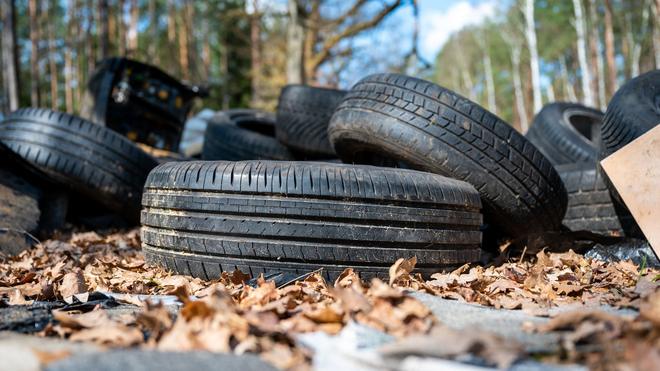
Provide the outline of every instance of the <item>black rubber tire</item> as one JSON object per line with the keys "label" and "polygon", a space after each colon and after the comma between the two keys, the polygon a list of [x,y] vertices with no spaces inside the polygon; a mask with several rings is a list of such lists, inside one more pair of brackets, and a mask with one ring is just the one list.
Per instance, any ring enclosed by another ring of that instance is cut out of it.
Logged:
{"label": "black rubber tire", "polygon": [[656,126],[660,123],[660,70],[654,70],[641,75],[627,82],[614,95],[608,105],[602,126],[603,158],[608,156]]}
{"label": "black rubber tire", "polygon": [[399,258],[416,256],[418,271],[426,275],[479,260],[482,216],[479,211],[481,204],[477,191],[469,184],[433,174],[406,170],[314,162],[247,161],[242,162],[206,162],[166,163],[153,170],[146,183],[143,198],[142,226],[142,246],[148,260],[162,265],[176,272],[208,279],[217,278],[222,271],[240,270],[253,276],[263,273],[283,272],[301,274],[323,268],[327,278],[333,279],[346,268],[353,267],[365,277],[387,277],[388,268]]}
{"label": "black rubber tire", "polygon": [[[660,70],[654,70],[641,75],[629,81],[619,88],[608,105],[603,122],[601,135],[603,143],[601,158],[605,158],[653,128],[660,123]],[[609,189],[623,229],[626,236],[631,237],[646,238],[620,196],[605,174],[601,172]]]}
{"label": "black rubber tire", "polygon": [[137,220],[139,216],[141,195],[144,182],[150,170],[158,164],[154,159],[145,153],[129,140],[111,130],[75,116],[46,109],[26,108],[12,112],[0,127],[0,140],[16,153],[34,165],[54,180],[75,192],[76,196],[81,195],[95,201],[131,220]]}
{"label": "black rubber tire", "polygon": [[579,162],[590,162],[594,163],[599,159],[600,145],[600,127],[602,123],[603,115],[601,111],[575,103],[563,103],[559,102],[545,105],[541,111],[535,116],[534,121],[526,137],[555,166]]}
{"label": "black rubber tire", "polygon": [[346,91],[333,89],[319,88],[301,85],[288,85],[282,89],[278,102],[276,131],[277,139],[298,153],[315,158],[332,158],[336,156],[328,137],[327,130],[330,119],[334,111],[345,95]]}
{"label": "black rubber tire", "polygon": [[568,194],[568,208],[563,222],[565,226],[574,231],[583,230],[610,235],[623,236],[621,225],[606,184],[594,162],[586,163],[578,163],[561,165],[556,168],[562,179]]}
{"label": "black rubber tire", "polygon": [[292,160],[293,156],[286,147],[275,139],[275,120],[271,115],[261,112],[250,110],[230,110],[217,114],[209,120],[205,133],[202,154],[203,160],[227,160],[231,161],[250,160]]}
{"label": "black rubber tire", "polygon": [[566,209],[567,195],[560,178],[548,160],[530,143],[509,125],[478,105],[451,91],[426,81],[397,74],[380,74],[367,77],[356,84],[337,109],[331,120],[329,134],[336,151],[342,160],[349,163],[377,163],[390,158],[394,164],[401,163],[409,167],[451,177],[471,183],[480,193],[483,203],[484,216],[490,236],[517,238],[532,233],[559,229]]}

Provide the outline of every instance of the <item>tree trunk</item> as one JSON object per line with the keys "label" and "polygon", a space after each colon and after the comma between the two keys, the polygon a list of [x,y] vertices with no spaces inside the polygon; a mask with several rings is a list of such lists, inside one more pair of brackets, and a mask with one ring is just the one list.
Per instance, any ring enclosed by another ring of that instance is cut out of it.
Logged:
{"label": "tree trunk", "polygon": [[[167,38],[168,42],[167,45],[171,46],[168,51],[167,55],[169,56],[170,64],[173,68],[177,65],[173,62],[178,59],[177,48],[173,46],[177,45],[176,36],[176,13],[177,9],[174,0],[168,0],[167,21]],[[180,77],[181,75],[181,71],[179,68],[177,71]]]}
{"label": "tree trunk", "polygon": [[31,49],[30,52],[30,77],[31,105],[34,107],[40,107],[40,97],[39,84],[40,80],[39,65],[39,41],[40,35],[39,31],[38,10],[37,0],[28,0],[28,7],[30,29],[29,33]]}
{"label": "tree trunk", "polygon": [[483,60],[484,66],[486,79],[487,95],[488,108],[492,113],[497,114],[497,110],[495,90],[493,74],[490,55],[488,49],[485,47],[484,52]]}
{"label": "tree trunk", "polygon": [[118,20],[117,25],[118,35],[118,41],[119,45],[118,50],[120,56],[126,56],[126,25],[124,19],[125,0],[118,0],[118,8],[117,12]]}
{"label": "tree trunk", "polygon": [[101,60],[107,58],[109,51],[109,33],[110,35],[109,26],[109,19],[111,18],[108,13],[108,0],[98,0],[97,15],[98,50],[98,59]]}
{"label": "tree trunk", "polygon": [[301,18],[299,12],[297,0],[288,0],[288,13],[289,17],[287,27],[287,45],[286,68],[287,84],[301,84],[305,83],[303,63],[303,54],[304,32]]}
{"label": "tree trunk", "polygon": [[251,52],[251,100],[252,106],[257,107],[262,103],[260,77],[261,77],[262,61],[261,29],[261,15],[259,5],[259,0],[252,0],[253,13],[250,19],[250,28],[251,44],[250,48]]}
{"label": "tree trunk", "polygon": [[565,93],[568,98],[569,102],[577,102],[577,97],[573,86],[569,78],[568,74],[568,70],[566,62],[566,57],[562,55],[560,62],[560,72],[562,76],[564,83],[564,87]]}
{"label": "tree trunk", "polygon": [[64,53],[64,73],[65,95],[65,101],[66,111],[69,113],[73,113],[74,109],[72,82],[73,82],[73,64],[72,55],[74,52],[74,46],[73,35],[75,28],[73,19],[75,19],[75,7],[70,4],[68,8],[68,18],[65,43],[66,45],[66,49]]}
{"label": "tree trunk", "polygon": [[615,51],[613,27],[611,0],[605,0],[605,13],[604,17],[605,31],[605,51],[607,66],[607,77],[608,85],[607,96],[611,97],[618,88],[617,79],[617,73],[615,61]]}
{"label": "tree trunk", "polygon": [[660,70],[660,0],[655,0],[654,7],[653,9],[654,11],[653,35],[652,33],[653,40],[653,44],[655,63],[655,68]]}
{"label": "tree trunk", "polygon": [[591,80],[595,83],[592,85],[598,93],[598,107],[604,110],[607,104],[605,92],[604,61],[603,63],[603,47],[599,28],[598,5],[596,0],[590,0],[590,8],[591,32],[590,45],[592,53],[592,71],[594,71],[595,78]]}
{"label": "tree trunk", "polygon": [[82,99],[82,94],[84,86],[84,77],[85,49],[83,46],[85,32],[81,32],[84,21],[83,18],[83,12],[84,5],[83,0],[76,0],[73,2],[75,5],[75,22],[73,32],[73,37],[75,42],[73,50],[75,51],[75,58],[74,62],[75,66],[75,71],[74,78],[76,82],[74,93],[74,112],[79,112]]}
{"label": "tree trunk", "polygon": [[[642,19],[639,32],[636,39],[634,33],[631,34],[632,41],[631,56],[631,77],[637,77],[640,73],[640,63],[642,43],[648,31],[649,15],[650,12],[649,9],[651,5],[649,2],[645,1],[643,3],[642,15]],[[633,26],[631,23],[631,28]]]}
{"label": "tree trunk", "polygon": [[525,105],[524,96],[520,74],[520,70],[521,48],[518,46],[511,46],[511,57],[513,68],[512,74],[513,78],[514,91],[516,107],[516,111],[518,112],[520,127],[522,134],[526,133],[529,127],[527,113]]}
{"label": "tree trunk", "polygon": [[131,0],[130,7],[130,20],[127,37],[128,41],[128,53],[130,56],[137,57],[138,47],[138,32],[139,10],[138,0]]}
{"label": "tree trunk", "polygon": [[[53,22],[46,21],[46,25],[49,38],[48,41],[48,58],[49,70],[50,90],[51,108],[58,111],[59,107],[58,78],[58,71],[55,58],[56,54],[56,37],[53,26]],[[55,4],[51,5],[52,10],[56,9]],[[56,16],[53,11],[52,17]]]}
{"label": "tree trunk", "polygon": [[149,33],[151,40],[148,44],[148,48],[147,52],[149,60],[158,66],[159,60],[157,51],[158,41],[158,16],[156,8],[156,0],[149,0],[148,7],[149,31]]}
{"label": "tree trunk", "polygon": [[524,15],[526,27],[526,36],[530,54],[530,65],[533,94],[533,102],[534,114],[540,111],[542,107],[542,103],[540,81],[540,72],[536,33],[535,29],[534,6],[534,0],[525,0]]}
{"label": "tree trunk", "polygon": [[94,22],[94,0],[88,0],[86,5],[87,9],[87,25],[85,37],[85,45],[87,57],[87,69],[86,67],[87,75],[87,80],[91,76],[94,70],[96,62],[96,56],[94,48],[94,39],[92,30],[92,26]]}
{"label": "tree trunk", "polygon": [[552,82],[552,81],[547,85],[546,89],[546,93],[547,101],[549,103],[555,102],[556,100],[554,89]]}
{"label": "tree trunk", "polygon": [[594,101],[591,86],[591,75],[587,59],[586,33],[585,30],[585,22],[583,13],[581,0],[573,0],[575,16],[575,25],[577,36],[577,44],[578,58],[581,75],[583,98],[584,96],[583,103],[590,107],[594,107]]}
{"label": "tree trunk", "polygon": [[184,4],[178,24],[179,62],[180,67],[181,75],[184,80],[189,81],[190,79],[190,74],[188,48],[188,30],[186,26],[186,18],[185,14],[187,6],[188,5]]}
{"label": "tree trunk", "polygon": [[20,85],[18,63],[18,53],[16,39],[16,9],[14,0],[5,0],[0,3],[2,14],[2,51],[3,73],[3,79],[6,86],[4,87],[8,100],[10,112],[19,108],[19,89]]}

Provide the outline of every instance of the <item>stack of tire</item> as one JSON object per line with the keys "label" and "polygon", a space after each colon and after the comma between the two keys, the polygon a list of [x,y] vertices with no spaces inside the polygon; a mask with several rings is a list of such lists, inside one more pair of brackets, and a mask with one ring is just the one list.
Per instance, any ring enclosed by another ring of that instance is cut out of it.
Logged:
{"label": "stack of tire", "polygon": [[[236,268],[253,275],[279,272],[302,274],[321,269],[330,280],[350,266],[364,277],[387,276],[390,265],[398,258],[417,258],[416,271],[425,275],[480,260],[482,248],[495,250],[498,242],[561,229],[568,197],[557,171],[539,150],[504,121],[473,102],[445,88],[423,80],[396,74],[379,74],[366,77],[347,92],[292,85],[282,90],[276,118],[250,111],[223,112],[210,121],[206,134],[202,161],[163,164],[149,173],[142,200],[142,244],[147,258],[177,272],[209,279]],[[342,163],[327,161],[338,156]]]}
{"label": "stack of tire", "polygon": [[135,224],[139,219],[143,186],[148,173],[157,165],[156,160],[147,154],[129,140],[109,129],[77,117],[47,109],[25,108],[11,113],[0,124],[0,202],[0,231],[47,232],[63,227],[67,213],[71,216],[73,208],[85,215],[108,216],[125,224]]}
{"label": "stack of tire", "polygon": [[584,230],[609,235],[623,235],[631,237],[644,237],[622,200],[607,179],[606,174],[598,167],[598,162],[632,141],[660,123],[660,69],[640,75],[625,84],[614,94],[605,113],[575,103],[552,103],[545,106],[537,115],[526,137],[536,146],[555,167],[561,176],[568,193],[568,207],[564,220],[564,225],[574,231]]}

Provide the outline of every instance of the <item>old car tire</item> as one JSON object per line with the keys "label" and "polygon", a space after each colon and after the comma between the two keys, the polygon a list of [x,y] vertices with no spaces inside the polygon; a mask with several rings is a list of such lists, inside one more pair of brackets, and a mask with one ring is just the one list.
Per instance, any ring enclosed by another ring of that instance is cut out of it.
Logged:
{"label": "old car tire", "polygon": [[75,116],[46,109],[28,108],[18,110],[9,115],[0,128],[0,140],[18,154],[59,183],[88,198],[97,201],[109,209],[119,213],[130,219],[138,220],[142,187],[150,170],[157,165],[156,161],[127,139],[111,130]]}
{"label": "old car tire", "polygon": [[610,155],[660,123],[660,70],[654,70],[641,75],[624,84],[614,95],[608,105],[602,127],[603,157]]}
{"label": "old car tire", "polygon": [[147,259],[180,273],[209,279],[218,277],[222,271],[240,270],[253,275],[276,272],[305,273],[322,268],[326,277],[333,279],[347,267],[353,267],[365,277],[375,276],[386,277],[390,265],[399,258],[418,257],[417,272],[428,274],[478,260],[480,256],[481,226],[480,199],[475,189],[467,183],[433,174],[407,170],[315,162],[250,161],[239,162],[206,162],[166,163],[154,169],[147,180],[143,197],[142,228],[142,243]]}
{"label": "old car tire", "polygon": [[329,134],[336,151],[342,160],[351,163],[382,163],[384,159],[392,159],[392,163],[451,177],[471,183],[478,190],[482,198],[485,222],[495,234],[503,232],[507,237],[519,237],[529,234],[559,228],[566,209],[567,195],[560,178],[548,160],[530,143],[505,122],[476,104],[447,89],[423,80],[396,74],[379,74],[367,77],[356,84],[342,102],[331,119]]}
{"label": "old car tire", "polygon": [[266,113],[249,110],[232,110],[227,112],[220,112],[210,119],[205,132],[202,154],[203,160],[230,160],[234,161],[263,159],[268,160],[291,160],[293,156],[286,147],[275,139],[275,119]]}
{"label": "old car tire", "polygon": [[561,165],[556,168],[563,181],[568,194],[568,205],[566,214],[564,218],[564,225],[573,231],[584,230],[610,235],[622,235],[623,230],[606,184],[594,162],[586,163],[587,162]]}
{"label": "old car tire", "polygon": [[301,85],[288,85],[282,89],[278,102],[276,134],[278,139],[297,153],[314,158],[332,158],[336,156],[327,135],[327,130],[330,118],[346,92],[341,90],[313,87]]}
{"label": "old car tire", "polygon": [[[660,123],[660,70],[654,70],[641,75],[629,81],[619,88],[608,105],[604,119],[601,133],[603,144],[601,158],[605,158],[618,150],[653,128]],[[620,196],[605,174],[603,173],[604,178],[612,196],[613,201],[619,215],[623,230],[626,236],[644,238],[644,235]]]}
{"label": "old car tire", "polygon": [[578,162],[594,162],[598,160],[600,149],[600,134],[603,112],[575,103],[558,103],[547,104],[535,117],[533,123],[525,137],[540,150],[553,165],[568,164]]}

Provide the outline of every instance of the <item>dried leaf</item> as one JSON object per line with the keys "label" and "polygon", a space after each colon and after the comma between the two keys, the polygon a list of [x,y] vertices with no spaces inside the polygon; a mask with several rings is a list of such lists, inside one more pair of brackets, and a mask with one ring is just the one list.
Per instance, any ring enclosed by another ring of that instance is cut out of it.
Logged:
{"label": "dried leaf", "polygon": [[412,258],[406,259],[400,258],[390,267],[389,272],[389,286],[393,285],[397,280],[404,276],[409,276],[417,263],[417,259],[414,255]]}

